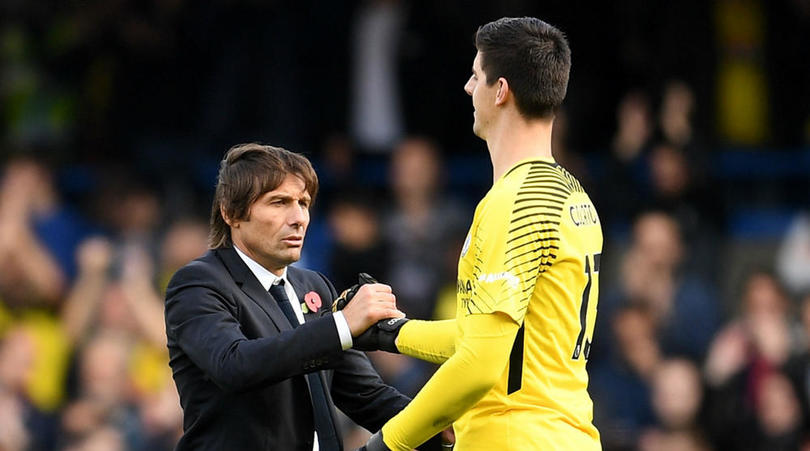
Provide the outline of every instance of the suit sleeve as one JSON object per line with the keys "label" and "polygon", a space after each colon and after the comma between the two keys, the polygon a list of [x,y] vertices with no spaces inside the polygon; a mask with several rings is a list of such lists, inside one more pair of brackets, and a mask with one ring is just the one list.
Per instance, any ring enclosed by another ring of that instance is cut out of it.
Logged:
{"label": "suit sleeve", "polygon": [[[383,424],[399,412],[410,402],[410,398],[406,397],[390,386],[384,383],[364,353],[350,349],[341,354],[340,362],[335,369],[330,391],[336,406],[358,424],[367,429],[373,431],[379,430]],[[337,297],[337,293],[333,286],[325,277],[321,276],[328,287],[333,299]]]}
{"label": "suit sleeve", "polygon": [[336,365],[341,351],[340,341],[331,315],[326,315],[292,330],[283,331],[276,336],[249,340],[242,331],[238,319],[238,304],[220,291],[217,280],[223,278],[215,271],[198,264],[184,267],[173,278],[167,290],[166,308],[165,313],[169,346],[177,346],[215,383],[224,390],[234,392],[249,390],[261,385],[273,383],[298,375]]}

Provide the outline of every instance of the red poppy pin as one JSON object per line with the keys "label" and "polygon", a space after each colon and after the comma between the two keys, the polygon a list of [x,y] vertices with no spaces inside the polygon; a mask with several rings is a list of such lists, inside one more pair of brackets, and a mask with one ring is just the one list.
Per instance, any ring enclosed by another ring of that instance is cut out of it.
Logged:
{"label": "red poppy pin", "polygon": [[310,291],[304,296],[304,300],[309,310],[313,312],[317,312],[322,305],[322,301],[318,293],[314,291]]}

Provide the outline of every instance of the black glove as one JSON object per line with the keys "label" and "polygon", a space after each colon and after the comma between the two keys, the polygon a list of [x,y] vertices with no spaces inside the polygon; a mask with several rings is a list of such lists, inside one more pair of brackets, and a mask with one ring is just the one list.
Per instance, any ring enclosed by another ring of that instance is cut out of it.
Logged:
{"label": "black glove", "polygon": [[[362,351],[372,351],[381,350],[393,353],[399,353],[395,343],[399,330],[408,320],[407,318],[391,318],[382,320],[371,326],[358,337],[353,337],[353,348]],[[362,285],[372,283],[378,283],[373,277],[366,273],[360,273],[358,277],[359,283],[343,291],[339,297],[333,302],[332,311],[335,312],[343,309],[355,296]]]}
{"label": "black glove", "polygon": [[358,336],[353,338],[353,348],[362,351],[373,351],[380,350],[392,353],[399,353],[396,343],[396,339],[402,326],[409,320],[404,317],[399,318],[391,318],[378,321],[375,325],[370,326],[368,329]]}
{"label": "black glove", "polygon": [[360,273],[358,277],[359,283],[352,286],[342,292],[332,305],[332,312],[336,312],[343,309],[357,293],[361,286],[365,284],[378,283],[373,277],[366,273]]}
{"label": "black glove", "polygon": [[382,432],[378,430],[378,432],[371,436],[365,445],[355,451],[392,451],[388,447],[383,440]]}

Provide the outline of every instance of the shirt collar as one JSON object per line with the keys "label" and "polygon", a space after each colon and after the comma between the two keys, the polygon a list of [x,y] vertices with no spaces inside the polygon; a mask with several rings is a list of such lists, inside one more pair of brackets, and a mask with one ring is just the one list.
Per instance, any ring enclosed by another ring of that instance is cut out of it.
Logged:
{"label": "shirt collar", "polygon": [[287,268],[285,267],[281,276],[277,276],[241,251],[235,244],[233,247],[239,256],[244,262],[255,276],[266,291],[270,290],[270,287],[279,283],[283,279],[288,286],[289,282],[287,278]]}

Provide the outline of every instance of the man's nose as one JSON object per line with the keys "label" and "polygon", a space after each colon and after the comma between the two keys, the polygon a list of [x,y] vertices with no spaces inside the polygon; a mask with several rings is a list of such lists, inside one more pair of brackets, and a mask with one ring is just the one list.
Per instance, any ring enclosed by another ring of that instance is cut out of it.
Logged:
{"label": "man's nose", "polygon": [[464,86],[464,90],[467,94],[471,96],[472,94],[472,81],[470,78]]}
{"label": "man's nose", "polygon": [[299,206],[295,206],[290,213],[289,220],[292,225],[305,225],[308,219],[309,214],[307,209],[303,207]]}

